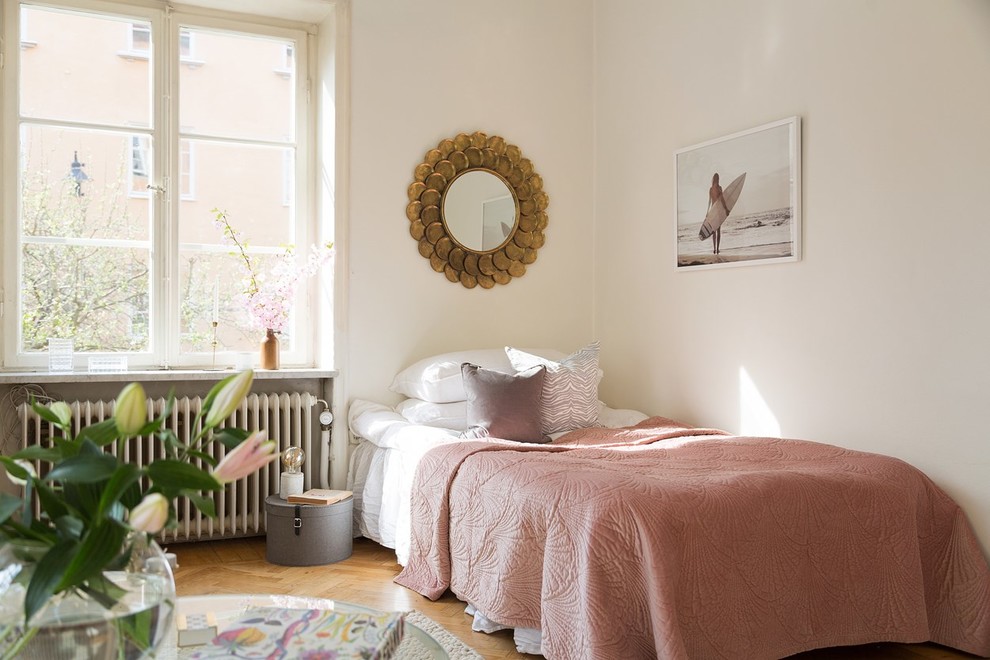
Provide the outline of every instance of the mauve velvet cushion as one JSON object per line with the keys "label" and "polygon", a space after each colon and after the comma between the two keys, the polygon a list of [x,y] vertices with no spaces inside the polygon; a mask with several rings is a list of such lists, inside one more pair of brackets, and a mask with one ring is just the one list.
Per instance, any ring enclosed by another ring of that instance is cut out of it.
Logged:
{"label": "mauve velvet cushion", "polygon": [[541,430],[542,424],[540,410],[541,396],[547,367],[542,365],[514,374],[510,374],[483,368],[470,363],[463,363],[461,367],[463,382],[467,397],[467,430],[462,436],[466,438],[492,437],[521,442],[546,442]]}

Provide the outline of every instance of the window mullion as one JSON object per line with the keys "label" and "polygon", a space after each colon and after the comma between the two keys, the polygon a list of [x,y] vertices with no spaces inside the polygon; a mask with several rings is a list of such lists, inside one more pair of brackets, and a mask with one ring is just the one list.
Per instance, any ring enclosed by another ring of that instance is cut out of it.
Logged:
{"label": "window mullion", "polygon": [[173,62],[177,57],[178,40],[174,34],[175,30],[169,8],[152,23],[154,36],[152,40],[154,129],[154,178],[155,194],[153,231],[153,255],[152,304],[155,341],[153,351],[162,368],[174,364],[178,346],[176,324],[169,319],[175,319],[178,302],[175,218],[177,187],[177,177],[174,172],[174,143],[177,143],[174,105],[177,99]]}

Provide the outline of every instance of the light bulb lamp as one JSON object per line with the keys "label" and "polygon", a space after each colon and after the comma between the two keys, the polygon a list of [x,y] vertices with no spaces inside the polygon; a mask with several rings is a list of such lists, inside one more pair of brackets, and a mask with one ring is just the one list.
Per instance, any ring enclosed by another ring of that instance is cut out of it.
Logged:
{"label": "light bulb lamp", "polygon": [[303,492],[303,476],[301,469],[306,457],[305,451],[298,447],[289,447],[282,454],[281,461],[285,469],[280,476],[280,484],[279,495],[281,499],[287,499],[289,495],[300,494]]}

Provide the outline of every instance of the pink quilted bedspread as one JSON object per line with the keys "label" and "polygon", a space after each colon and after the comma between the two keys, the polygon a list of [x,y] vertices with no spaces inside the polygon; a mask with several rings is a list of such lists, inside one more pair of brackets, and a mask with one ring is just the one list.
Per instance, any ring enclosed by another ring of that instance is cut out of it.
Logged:
{"label": "pink quilted bedspread", "polygon": [[550,658],[778,658],[814,648],[884,641],[917,642],[929,640],[983,656],[990,656],[990,568],[960,507],[921,472],[898,459],[804,441],[730,436],[710,429],[688,429],[666,418],[653,418],[628,429],[590,429],[571,433],[549,446],[499,442],[452,443],[430,451],[419,464],[412,504],[412,542],[409,563],[395,581],[435,600],[448,589],[505,626],[542,628],[544,654]]}

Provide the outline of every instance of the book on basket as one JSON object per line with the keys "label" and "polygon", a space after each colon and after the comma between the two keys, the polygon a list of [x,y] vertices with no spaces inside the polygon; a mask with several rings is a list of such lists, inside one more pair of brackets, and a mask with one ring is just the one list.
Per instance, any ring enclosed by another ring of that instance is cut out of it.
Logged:
{"label": "book on basket", "polygon": [[351,496],[353,492],[346,490],[314,489],[310,489],[300,494],[292,494],[287,496],[287,502],[290,503],[320,505],[329,505],[347,498]]}
{"label": "book on basket", "polygon": [[330,610],[278,608],[249,609],[234,622],[224,627],[215,638],[190,656],[194,660],[237,657],[243,659],[324,657],[339,660],[388,660],[393,657],[401,641],[404,629],[404,613],[341,613]]}
{"label": "book on basket", "polygon": [[218,633],[218,625],[214,612],[206,612],[186,615],[181,613],[176,615],[177,642],[180,647],[205,644],[215,638]]}

